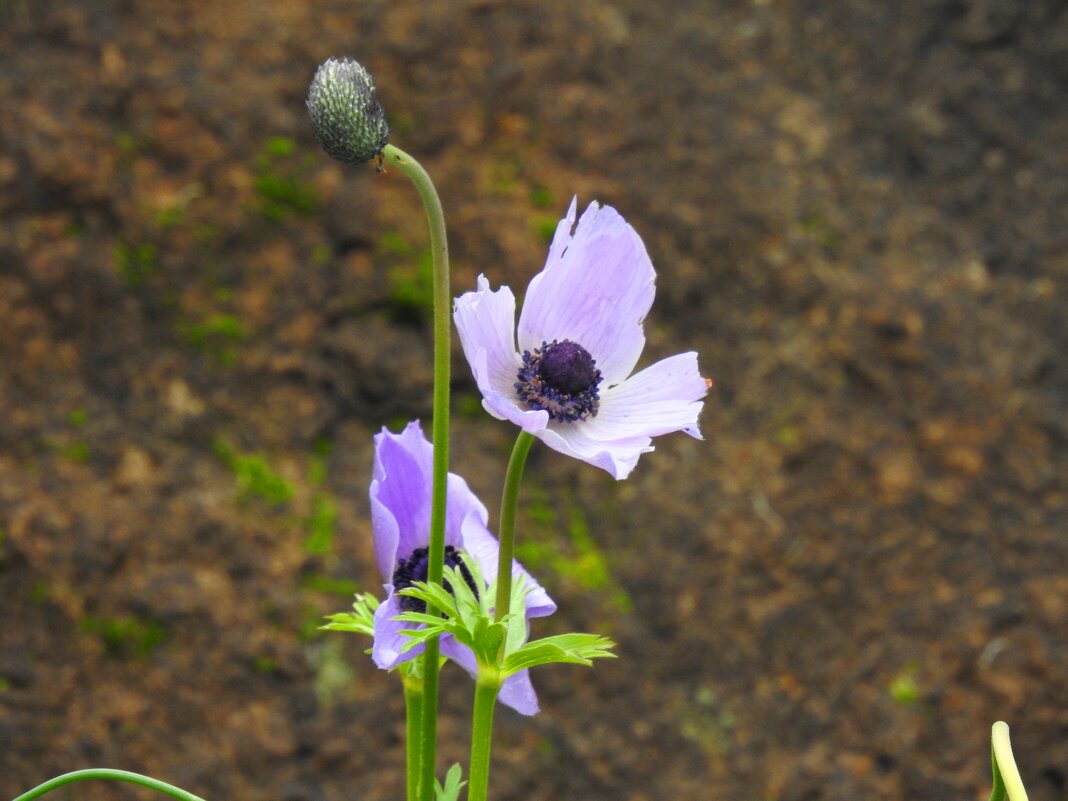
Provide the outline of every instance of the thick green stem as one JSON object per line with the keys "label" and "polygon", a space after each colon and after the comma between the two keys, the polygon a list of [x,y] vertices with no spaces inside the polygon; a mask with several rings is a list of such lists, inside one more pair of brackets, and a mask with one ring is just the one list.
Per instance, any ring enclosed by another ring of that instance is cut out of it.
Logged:
{"label": "thick green stem", "polygon": [[513,449],[507,469],[502,497],[499,524],[499,538],[500,542],[495,605],[495,620],[500,620],[508,614],[512,587],[512,564],[514,548],[515,522],[519,489],[527,456],[535,439],[533,435],[521,430]]}
{"label": "thick green stem", "polygon": [[424,693],[422,679],[405,677],[403,682],[406,711],[406,751],[407,801],[418,801],[418,794],[421,777],[420,770],[420,749],[422,741],[423,711]]}
{"label": "thick green stem", "polygon": [[997,721],[992,728],[992,750],[993,786],[990,801],[1027,801],[1028,797],[1012,753],[1008,725],[1002,721]]}
{"label": "thick green stem", "polygon": [[[434,374],[432,431],[433,451],[433,479],[428,557],[427,582],[441,584],[443,573],[448,459],[451,337],[451,329],[448,249],[443,211],[436,190],[426,171],[408,154],[392,145],[387,145],[382,152],[383,161],[402,171],[414,184],[424,205],[429,225],[433,273],[433,304]],[[424,685],[420,756],[420,798],[424,801],[433,801],[435,775],[439,662],[440,652],[438,638],[432,638],[425,645],[423,673]]]}
{"label": "thick green stem", "polygon": [[14,801],[31,801],[57,788],[74,782],[97,779],[119,781],[137,784],[157,791],[183,801],[203,801],[198,796],[162,781],[136,773],[114,769],[92,768],[67,773],[54,778],[17,797]]}
{"label": "thick green stem", "polygon": [[467,801],[486,801],[488,792],[494,709],[500,686],[500,681],[484,681],[481,677],[476,683],[474,705],[471,750],[469,766],[469,780]]}

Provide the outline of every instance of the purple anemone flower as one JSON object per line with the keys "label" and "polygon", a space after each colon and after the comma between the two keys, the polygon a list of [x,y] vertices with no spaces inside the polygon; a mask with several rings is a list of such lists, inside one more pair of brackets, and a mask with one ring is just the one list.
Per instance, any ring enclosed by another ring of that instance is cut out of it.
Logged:
{"label": "purple anemone flower", "polygon": [[646,342],[642,322],[654,299],[655,271],[639,236],[615,209],[593,202],[576,222],[576,201],[558,224],[545,267],[530,283],[516,329],[514,295],[506,285],[493,292],[485,276],[478,277],[478,289],[456,299],[454,317],[462,345],[489,414],[512,422],[558,451],[606,470],[619,480],[627,477],[642,454],[653,450],[650,438],[679,430],[701,440],[698,418],[710,382],[700,376],[694,351],[669,357],[631,375]]}
{"label": "purple anemone flower", "polygon": [[[427,571],[432,479],[432,446],[424,435],[418,422],[411,422],[400,435],[384,430],[375,437],[375,454],[370,496],[376,558],[387,596],[375,612],[372,659],[379,668],[390,669],[417,656],[424,649],[421,645],[402,652],[406,637],[400,632],[412,625],[393,619],[404,611],[425,611],[423,602],[396,593],[416,581],[426,581]],[[459,551],[476,560],[486,582],[496,580],[499,544],[487,528],[488,512],[461,477],[448,474],[445,539],[446,563],[460,568],[476,593],[486,592],[486,587],[475,587],[470,574],[462,566]],[[499,700],[522,714],[533,715],[538,711],[537,698],[526,670],[505,679]],[[526,597],[526,619],[553,614],[557,605],[518,562],[513,562],[513,580],[523,579],[531,590]],[[478,667],[473,652],[447,634],[440,639],[441,652],[474,676]]]}

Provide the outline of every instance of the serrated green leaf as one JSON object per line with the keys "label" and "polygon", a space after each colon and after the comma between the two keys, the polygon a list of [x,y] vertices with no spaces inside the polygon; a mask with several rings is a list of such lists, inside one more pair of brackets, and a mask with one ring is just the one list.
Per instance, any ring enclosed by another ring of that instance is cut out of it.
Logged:
{"label": "serrated green leaf", "polygon": [[369,593],[359,593],[354,596],[355,599],[353,605],[354,610],[362,611],[372,618],[380,603],[377,597]]}
{"label": "serrated green leaf", "polygon": [[[466,611],[468,615],[473,611],[481,611],[481,601],[468,584],[461,570],[457,567],[446,567],[444,578],[452,589],[457,608],[462,617]],[[477,570],[471,577],[479,576],[475,579],[481,583],[481,574]]]}
{"label": "serrated green leaf", "polygon": [[398,632],[407,638],[401,647],[401,652],[406,652],[429,639],[435,636],[439,636],[445,633],[452,633],[439,626],[438,627],[429,626],[419,629],[405,629]]}
{"label": "serrated green leaf", "polygon": [[458,616],[455,598],[440,585],[423,582],[414,582],[410,587],[400,590],[398,594],[415,598],[422,601],[427,605],[428,609],[432,608],[437,610],[442,614],[448,617],[454,618]]}
{"label": "serrated green leaf", "polygon": [[405,612],[394,617],[393,620],[403,622],[428,625],[441,625],[444,619],[440,616],[417,612]]}
{"label": "serrated green leaf", "polygon": [[615,658],[609,649],[615,644],[608,638],[592,634],[572,633],[545,638],[528,643],[509,655],[505,660],[502,670],[502,677],[506,678],[521,670],[543,664],[564,663],[590,665],[595,658]]}
{"label": "serrated green leaf", "polygon": [[488,616],[482,615],[476,621],[470,633],[472,641],[471,646],[479,663],[495,665],[506,633],[506,626],[502,623],[493,621]]}
{"label": "serrated green leaf", "polygon": [[366,627],[361,620],[351,613],[339,613],[327,616],[328,623],[319,627],[322,630],[347,631],[364,634],[373,634],[373,630],[368,631]]}
{"label": "serrated green leaf", "polygon": [[470,632],[463,625],[452,619],[433,616],[422,613],[408,612],[394,617],[398,621],[416,623],[422,627],[417,629],[407,629],[400,632],[414,642],[403,645],[403,650],[408,650],[416,644],[424,642],[432,637],[444,634],[450,634],[460,643],[471,647],[473,643]]}
{"label": "serrated green leaf", "polygon": [[319,627],[324,630],[349,631],[373,636],[374,630],[374,614],[379,605],[379,600],[371,594],[356,594],[353,606],[353,612],[339,613],[327,616],[328,624]]}
{"label": "serrated green leaf", "polygon": [[[476,609],[486,611],[485,604],[488,593],[486,592],[487,584],[477,559],[472,558],[465,552],[461,552],[460,557],[469,572],[475,587],[480,589],[477,597],[463,579],[463,575],[459,568],[451,568],[457,575],[460,584],[466,588],[466,592],[461,591],[465,598],[465,602]],[[454,582],[452,586],[458,586]]]}
{"label": "serrated green leaf", "polygon": [[[445,566],[443,570],[443,584],[416,582],[398,593],[421,601],[428,607],[426,612],[404,612],[393,619],[420,627],[400,632],[408,639],[402,649],[406,651],[431,638],[443,634],[451,634],[457,642],[472,649],[480,665],[490,665],[498,670],[502,649],[505,655],[522,649],[528,633],[525,611],[526,598],[534,585],[520,578],[512,584],[511,613],[499,621],[494,621],[495,583],[487,586],[477,561],[464,556],[464,567],[475,586],[484,588],[476,594],[460,566]],[[542,656],[551,655],[546,661],[589,661],[578,651],[572,653],[558,645],[555,650],[541,651]]]}
{"label": "serrated green leaf", "polygon": [[462,780],[462,770],[460,764],[453,764],[447,772],[444,785],[435,780],[435,795],[436,801],[458,801],[460,791],[468,783]]}
{"label": "serrated green leaf", "polygon": [[506,656],[522,647],[528,636],[528,627],[525,613],[527,597],[533,588],[524,577],[517,577],[513,583],[509,608],[511,613],[501,621],[507,626],[506,650]]}

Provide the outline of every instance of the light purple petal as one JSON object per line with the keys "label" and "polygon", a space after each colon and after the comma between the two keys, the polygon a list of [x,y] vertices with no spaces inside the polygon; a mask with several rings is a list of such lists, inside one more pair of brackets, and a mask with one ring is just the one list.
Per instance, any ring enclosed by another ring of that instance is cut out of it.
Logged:
{"label": "light purple petal", "polygon": [[[397,555],[407,557],[414,549],[428,546],[432,482],[432,445],[425,437],[418,422],[411,422],[400,435],[384,429],[376,438],[374,474],[370,495],[379,567],[387,581],[391,578]],[[445,545],[462,546],[461,526],[464,519],[471,513],[484,522],[489,519],[487,509],[472,492],[464,478],[448,472],[447,487]]]}
{"label": "light purple petal", "polygon": [[[474,516],[470,516],[464,521],[463,530],[464,550],[477,561],[485,580],[491,583],[496,580],[498,573],[499,543],[487,529]],[[544,589],[518,561],[513,559],[512,563],[513,581],[521,577],[531,590],[526,597],[525,614],[527,618],[542,617],[553,614],[557,607]]]}
{"label": "light purple petal", "polygon": [[378,490],[376,481],[372,481],[370,492],[370,499],[373,535],[373,540],[378,568],[383,579],[387,581],[391,580],[396,566],[398,550],[399,536],[397,522],[389,508],[379,501],[377,497]]}
{"label": "light purple petal", "polygon": [[549,447],[559,452],[605,470],[618,480],[625,479],[635,467],[640,456],[654,450],[651,444],[651,438],[647,436],[637,436],[608,442],[592,438],[586,433],[588,423],[570,424],[554,424],[536,435]]}
{"label": "light purple petal", "polygon": [[698,419],[709,384],[698,372],[697,353],[689,352],[664,359],[632,376],[622,383],[603,392],[597,416],[580,423],[554,422],[536,435],[554,449],[606,470],[618,479],[626,478],[636,464],[641,454],[653,450],[650,438],[679,430],[700,439]]}
{"label": "light purple petal", "polygon": [[515,348],[515,300],[510,289],[505,286],[491,292],[486,276],[478,276],[478,291],[466,293],[455,301],[454,317],[465,355],[471,367],[476,383],[483,396],[483,405],[490,414],[499,419],[508,420],[533,433],[545,427],[549,420],[547,412],[524,409],[518,406],[514,385],[522,362]]}
{"label": "light purple petal", "polygon": [[488,520],[488,510],[470,489],[466,481],[457,474],[448,473],[447,483],[445,544],[458,548],[463,548],[463,523],[469,516],[484,526]]}
{"label": "light purple petal", "polygon": [[[526,669],[504,680],[498,699],[504,704],[525,715],[535,715],[539,710],[537,698]],[[473,678],[477,678],[477,661],[472,650],[449,637],[441,640],[441,653],[463,668]]]}
{"label": "light purple petal", "polygon": [[520,350],[530,350],[552,340],[569,339],[581,345],[593,356],[607,384],[619,383],[629,374],[637,362],[645,343],[642,323],[653,302],[655,272],[640,237],[613,208],[591,203],[571,232],[575,205],[558,227],[545,268],[532,279],[526,294],[518,325],[518,342]]}
{"label": "light purple petal", "polygon": [[511,676],[504,681],[500,690],[499,699],[502,703],[523,715],[532,716],[539,712],[539,706],[537,696],[529,676],[529,671],[524,669]]}
{"label": "light purple petal", "polygon": [[653,437],[677,431],[683,431],[698,439],[702,439],[698,426],[698,419],[708,387],[708,382],[700,375],[695,351],[666,358],[635,374],[622,383],[603,392],[598,414],[584,423],[584,434],[590,438],[609,441],[638,436]]}
{"label": "light purple petal", "polygon": [[525,431],[532,434],[544,429],[549,422],[549,413],[544,410],[538,410],[524,409],[517,405],[514,389],[509,394],[503,395],[493,390],[483,391],[483,407],[494,417],[512,422],[519,426]]}
{"label": "light purple petal", "polygon": [[572,239],[572,232],[577,215],[577,194],[572,199],[565,217],[558,222],[549,250],[547,261],[554,261],[560,259],[566,249],[570,246]]}
{"label": "light purple petal", "polygon": [[515,299],[509,287],[504,286],[493,292],[485,275],[479,275],[477,291],[465,293],[454,301],[454,319],[464,352],[475,374],[476,383],[482,392],[492,391],[506,395],[513,392],[517,373],[523,362],[515,348]]}
{"label": "light purple petal", "polygon": [[[385,429],[375,437],[374,479],[370,489],[373,528],[375,532],[376,552],[380,569],[386,582],[392,578],[392,569],[398,554],[409,555],[415,548],[427,546],[429,528],[432,449],[417,421],[408,425],[401,434],[394,434]],[[392,549],[392,560],[388,557]]]}
{"label": "light purple petal", "polygon": [[477,678],[477,661],[473,652],[469,647],[458,642],[450,636],[441,638],[440,651],[442,655],[456,663],[473,678]]}
{"label": "light purple petal", "polygon": [[391,585],[386,585],[388,596],[375,611],[374,620],[374,639],[372,651],[372,658],[377,667],[389,670],[423,652],[423,645],[418,645],[405,652],[401,650],[408,638],[400,633],[402,630],[412,628],[413,624],[397,621],[392,618],[402,613],[399,596],[393,594]]}

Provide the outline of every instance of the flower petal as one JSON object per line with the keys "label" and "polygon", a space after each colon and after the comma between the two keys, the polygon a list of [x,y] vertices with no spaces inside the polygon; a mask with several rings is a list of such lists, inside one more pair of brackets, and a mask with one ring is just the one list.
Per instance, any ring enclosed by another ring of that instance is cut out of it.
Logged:
{"label": "flower petal", "polygon": [[378,482],[373,480],[370,489],[370,500],[374,546],[377,564],[382,578],[387,581],[391,580],[396,567],[399,544],[399,529],[396,519],[389,508],[378,499]]}
{"label": "flower petal", "polygon": [[444,656],[452,660],[462,668],[473,678],[477,678],[477,660],[472,650],[467,646],[456,641],[452,636],[441,638],[440,652]]}
{"label": "flower petal", "polygon": [[[532,434],[544,428],[549,422],[548,411],[523,409],[517,404],[516,393],[512,385],[505,394],[490,388],[481,390],[483,394],[483,406],[490,414],[498,419],[510,421]],[[485,350],[480,350],[471,364],[477,382],[481,388],[487,371]]]}
{"label": "flower petal", "polygon": [[[370,494],[377,560],[383,577],[387,581],[391,579],[398,555],[407,558],[416,548],[427,547],[429,538],[432,473],[432,445],[426,439],[418,422],[411,422],[400,435],[384,430],[376,437],[374,474]],[[445,543],[457,547],[462,547],[462,522],[469,514],[484,522],[489,519],[487,509],[472,492],[464,478],[448,472]]]}
{"label": "flower petal", "polygon": [[404,629],[412,628],[412,624],[392,619],[402,613],[399,596],[393,594],[392,585],[386,585],[388,596],[375,611],[374,620],[374,640],[372,650],[372,658],[377,667],[388,670],[415,657],[423,651],[423,645],[418,645],[405,652],[401,650],[408,638],[400,633]]}
{"label": "flower petal", "polygon": [[609,441],[604,441],[592,438],[587,433],[588,423],[554,425],[536,434],[546,445],[559,452],[605,470],[618,480],[625,479],[634,468],[640,456],[654,450],[651,444],[651,438],[647,436],[639,436]]}
{"label": "flower petal", "polygon": [[518,341],[520,350],[531,350],[553,340],[569,339],[583,346],[594,358],[607,384],[619,383],[629,375],[641,354],[645,341],[642,323],[653,302],[655,272],[640,237],[613,208],[592,203],[574,225],[575,203],[558,226],[545,268],[533,278],[528,288],[519,320]]}
{"label": "flower petal", "polygon": [[384,429],[375,438],[374,477],[370,489],[373,528],[375,532],[376,554],[383,579],[389,582],[398,552],[406,557],[416,548],[427,546],[430,514],[432,447],[423,434],[418,422],[411,422],[400,435]]}
{"label": "flower petal", "polygon": [[539,712],[539,706],[537,696],[529,676],[529,671],[524,669],[509,677],[503,682],[499,696],[500,702],[523,715],[532,716]]}
{"label": "flower petal", "polygon": [[700,440],[698,420],[708,385],[697,369],[697,353],[689,352],[664,359],[632,376],[622,383],[605,391],[596,417],[577,423],[554,422],[536,435],[554,449],[606,470],[618,479],[625,478],[635,466],[641,454],[652,450],[651,437],[681,430]]}
{"label": "flower petal", "polygon": [[[481,392],[493,391],[504,394],[514,393],[514,384],[522,361],[515,348],[515,298],[510,288],[506,286],[491,292],[488,280],[484,275],[479,275],[477,291],[465,293],[454,301],[454,319],[464,352],[475,373],[476,381]],[[476,362],[481,362],[481,369],[475,369]]]}
{"label": "flower petal", "polygon": [[666,358],[631,376],[622,383],[603,392],[597,416],[587,421],[584,432],[591,438],[609,441],[642,435],[652,437],[682,430],[697,439],[702,439],[698,426],[698,417],[703,407],[703,399],[708,390],[708,382],[699,373],[696,352],[689,352]]}
{"label": "flower petal", "polygon": [[550,246],[547,261],[551,261],[559,259],[570,245],[577,215],[577,194],[572,199],[565,217],[559,221]]}
{"label": "flower petal", "polygon": [[[498,576],[499,543],[482,523],[473,516],[469,516],[463,523],[463,546],[465,551],[476,559],[485,580],[490,583],[494,582]],[[526,597],[525,614],[527,618],[542,617],[553,614],[557,607],[544,589],[518,561],[513,559],[512,564],[513,582],[522,579],[531,590]]]}
{"label": "flower petal", "polygon": [[488,279],[480,275],[478,281],[478,291],[466,293],[455,300],[454,318],[464,352],[472,369],[476,383],[484,398],[483,405],[490,414],[499,419],[508,420],[531,432],[544,428],[549,419],[547,412],[524,409],[517,405],[515,384],[522,361],[515,349],[515,299],[509,287],[503,285],[499,290],[490,291]]}
{"label": "flower petal", "polygon": [[447,479],[446,518],[445,544],[458,548],[464,548],[463,524],[465,520],[469,517],[484,527],[488,521],[488,510],[470,489],[466,481],[458,475],[450,472]]}
{"label": "flower petal", "polygon": [[[535,715],[539,710],[538,701],[527,670],[523,670],[506,679],[501,688],[499,699],[502,703],[525,715]],[[452,637],[442,637],[441,642],[441,653],[464,669],[473,678],[477,678],[477,661],[471,649],[457,642]]]}

